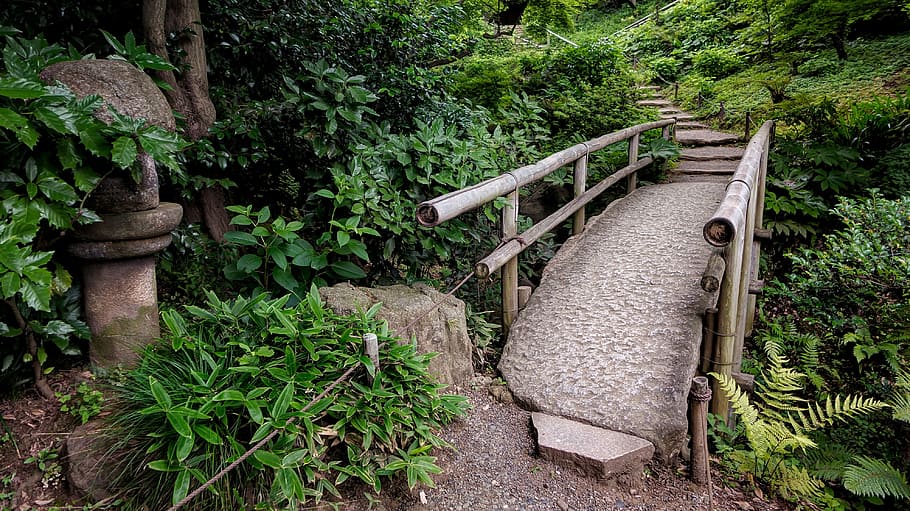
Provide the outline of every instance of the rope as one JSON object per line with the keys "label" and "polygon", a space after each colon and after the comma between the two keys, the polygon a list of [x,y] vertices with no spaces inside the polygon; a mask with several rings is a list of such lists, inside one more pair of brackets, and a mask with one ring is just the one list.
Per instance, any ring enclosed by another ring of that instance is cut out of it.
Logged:
{"label": "rope", "polygon": [[700,392],[695,390],[694,388],[690,390],[690,394],[694,400],[701,402],[709,402],[712,397],[712,391],[709,385],[704,392]]}
{"label": "rope", "polygon": [[[298,417],[290,417],[282,428],[277,428],[264,438],[255,444],[236,460],[231,463],[202,485],[189,494],[176,504],[166,510],[169,511],[176,511],[185,505],[242,463],[269,442],[281,431],[296,422]],[[357,364],[349,368],[300,410],[301,414],[307,411],[316,403],[321,400],[338,385],[348,379],[361,365]],[[418,322],[428,315],[466,283],[474,275],[470,272],[466,277],[429,308],[414,319],[403,330],[408,331]]]}

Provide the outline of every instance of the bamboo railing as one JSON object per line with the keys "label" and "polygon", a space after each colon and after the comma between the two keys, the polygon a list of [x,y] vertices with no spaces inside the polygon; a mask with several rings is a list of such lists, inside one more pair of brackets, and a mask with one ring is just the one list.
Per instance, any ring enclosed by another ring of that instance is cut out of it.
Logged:
{"label": "bamboo railing", "polygon": [[[627,192],[631,193],[637,187],[637,172],[653,163],[651,158],[638,158],[640,134],[649,130],[661,128],[663,138],[670,140],[672,136],[671,128],[676,119],[667,119],[633,126],[578,144],[553,154],[533,164],[525,166],[470,187],[458,190],[422,203],[417,208],[417,219],[421,225],[429,227],[435,226],[502,196],[508,196],[507,205],[503,208],[501,229],[502,241],[497,249],[475,265],[474,274],[480,278],[486,278],[502,267],[502,330],[507,333],[519,310],[518,269],[518,255],[542,236],[573,216],[573,234],[579,234],[584,230],[585,222],[584,206],[611,186],[625,178],[627,183]],[[522,233],[518,234],[519,191],[521,187],[543,178],[560,168],[570,164],[574,166],[574,199],[540,222]],[[587,190],[587,156],[608,146],[629,140],[628,158],[629,164]]]}
{"label": "bamboo railing", "polygon": [[[759,290],[755,285],[762,239],[767,239],[768,231],[762,229],[765,188],[769,149],[774,127],[773,121],[766,121],[750,141],[740,164],[727,185],[725,196],[714,215],[704,226],[704,238],[713,246],[722,247],[724,261],[718,299],[706,337],[713,341],[706,344],[707,352],[703,352],[703,357],[710,359],[713,372],[735,377],[739,372],[745,335],[751,330],[755,307],[755,295]],[[729,403],[715,380],[711,405],[711,412],[727,418],[729,412]],[[715,268],[706,269],[706,274],[717,274],[715,261]]]}

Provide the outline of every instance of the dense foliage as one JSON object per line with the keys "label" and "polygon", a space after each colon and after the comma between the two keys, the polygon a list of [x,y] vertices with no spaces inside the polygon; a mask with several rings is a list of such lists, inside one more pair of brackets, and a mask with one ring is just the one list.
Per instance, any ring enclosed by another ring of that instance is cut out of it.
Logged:
{"label": "dense foliage", "polygon": [[[118,402],[108,419],[108,434],[118,454],[118,485],[136,508],[168,508],[275,430],[280,432],[250,458],[189,504],[188,509],[229,509],[249,507],[260,503],[291,506],[339,494],[337,488],[349,479],[361,481],[377,492],[382,488],[382,478],[403,472],[409,485],[432,484],[429,475],[439,471],[428,449],[445,445],[432,431],[465,411],[465,398],[438,393],[442,386],[433,382],[426,371],[430,356],[417,354],[415,345],[390,336],[387,324],[374,319],[380,305],[354,316],[340,316],[324,307],[315,286],[297,306],[288,306],[289,295],[271,300],[266,294],[223,302],[211,293],[204,307],[187,307],[184,313],[172,310],[162,314],[166,330],[159,345],[147,349],[139,365],[112,389]],[[377,334],[380,345],[378,366],[364,353],[364,334]],[[359,367],[352,377],[312,404],[315,398],[350,367]]]}
{"label": "dense foliage", "polygon": [[176,135],[140,120],[133,120],[108,108],[112,121],[104,123],[94,115],[103,105],[101,98],[94,96],[79,98],[62,84],[45,84],[38,75],[43,68],[56,62],[81,58],[78,52],[42,40],[8,37],[2,53],[3,69],[0,74],[0,198],[2,202],[0,230],[0,291],[5,307],[0,318],[0,336],[5,337],[0,354],[0,375],[12,377],[21,363],[32,363],[36,380],[52,367],[43,367],[51,350],[70,355],[79,354],[79,348],[70,342],[72,337],[86,339],[89,331],[81,320],[78,289],[71,289],[73,278],[56,253],[62,242],[61,234],[77,225],[98,221],[98,216],[86,207],[86,198],[104,176],[117,173],[136,176],[140,172],[138,157],[140,150],[156,159],[163,169],[178,170],[174,153],[182,147]]}

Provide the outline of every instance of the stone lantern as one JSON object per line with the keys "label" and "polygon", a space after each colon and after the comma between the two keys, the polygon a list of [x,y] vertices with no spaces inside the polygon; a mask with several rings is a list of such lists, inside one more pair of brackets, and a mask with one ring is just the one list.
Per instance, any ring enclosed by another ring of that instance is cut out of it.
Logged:
{"label": "stone lantern", "polygon": [[[160,336],[154,256],[171,242],[171,232],[179,224],[183,209],[177,204],[159,202],[158,179],[154,162],[148,154],[140,153],[137,164],[141,166],[141,178],[138,183],[124,172],[114,172],[103,180],[90,196],[86,205],[100,215],[102,222],[76,228],[68,251],[82,261],[83,288],[85,315],[92,334],[90,353],[92,364],[102,369],[134,365],[142,348]],[[147,75],[125,61],[81,60],[56,63],[43,70],[40,77],[47,83],[62,82],[78,96],[97,95],[120,113],[174,131],[175,120],[170,107],[160,90]],[[97,115],[102,121],[111,122],[110,112],[103,108]],[[95,169],[103,174],[106,169]]]}

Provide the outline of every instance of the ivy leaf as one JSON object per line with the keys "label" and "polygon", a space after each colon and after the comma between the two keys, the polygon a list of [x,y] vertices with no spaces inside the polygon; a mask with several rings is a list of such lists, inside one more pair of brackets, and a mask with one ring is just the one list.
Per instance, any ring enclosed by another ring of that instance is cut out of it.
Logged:
{"label": "ivy leaf", "polygon": [[137,147],[132,138],[126,136],[122,136],[114,141],[111,154],[111,158],[113,162],[125,170],[130,167],[136,159],[138,155]]}

